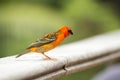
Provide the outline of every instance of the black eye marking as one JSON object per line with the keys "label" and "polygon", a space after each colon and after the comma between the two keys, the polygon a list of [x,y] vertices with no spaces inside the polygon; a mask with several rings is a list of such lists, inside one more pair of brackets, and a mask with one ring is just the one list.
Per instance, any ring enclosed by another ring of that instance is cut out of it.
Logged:
{"label": "black eye marking", "polygon": [[72,36],[73,34],[72,30],[68,30],[68,31]]}

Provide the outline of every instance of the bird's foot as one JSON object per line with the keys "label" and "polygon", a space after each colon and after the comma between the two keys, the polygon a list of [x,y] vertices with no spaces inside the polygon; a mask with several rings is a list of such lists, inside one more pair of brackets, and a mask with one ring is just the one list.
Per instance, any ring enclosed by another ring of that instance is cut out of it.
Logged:
{"label": "bird's foot", "polygon": [[54,58],[50,58],[47,57],[43,59],[46,60],[55,60],[56,61],[58,59]]}

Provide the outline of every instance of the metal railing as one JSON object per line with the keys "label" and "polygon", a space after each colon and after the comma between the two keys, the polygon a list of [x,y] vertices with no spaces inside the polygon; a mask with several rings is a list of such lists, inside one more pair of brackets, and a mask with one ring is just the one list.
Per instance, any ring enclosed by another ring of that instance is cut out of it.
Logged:
{"label": "metal railing", "polygon": [[70,74],[83,70],[108,62],[119,59],[120,57],[120,30],[118,30],[116,31],[100,35],[95,36],[91,38],[80,41],[65,45],[64,45],[45,53],[50,57],[58,59],[56,60],[44,60],[44,56],[38,53],[34,53],[32,52],[24,55],[18,58],[15,58],[15,56],[11,56],[3,58],[0,59],[0,80],[26,80],[30,79],[43,80],[53,80],[62,76]]}

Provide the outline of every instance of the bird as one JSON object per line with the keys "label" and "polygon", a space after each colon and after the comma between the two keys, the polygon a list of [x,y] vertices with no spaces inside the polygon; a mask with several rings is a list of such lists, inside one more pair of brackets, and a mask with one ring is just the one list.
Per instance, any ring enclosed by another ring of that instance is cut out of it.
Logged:
{"label": "bird", "polygon": [[60,29],[55,32],[52,32],[43,36],[43,37],[38,39],[27,47],[24,51],[16,56],[16,58],[17,58],[27,53],[31,52],[35,52],[43,54],[46,58],[47,59],[52,59],[52,58],[46,55],[45,52],[49,51],[49,50],[53,49],[59,45],[64,39],[70,35],[73,35],[73,33],[71,29],[72,28],[70,28],[67,26],[62,26]]}

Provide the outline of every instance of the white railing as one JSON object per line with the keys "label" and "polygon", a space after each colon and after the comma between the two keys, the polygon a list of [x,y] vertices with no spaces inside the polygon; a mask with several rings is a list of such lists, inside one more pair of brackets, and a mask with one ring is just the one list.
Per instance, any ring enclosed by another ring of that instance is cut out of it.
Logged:
{"label": "white railing", "polygon": [[[52,80],[62,76],[77,72],[83,70],[108,62],[119,59],[120,57],[120,30],[119,30],[117,31],[116,31],[100,35],[87,39],[73,43],[61,46],[46,53],[49,57],[55,58],[58,60],[44,60],[44,56],[38,53],[34,53],[32,52],[28,54],[22,56],[18,58],[15,58],[15,56],[11,56],[3,58],[0,59],[0,80],[27,80],[31,79],[46,80]],[[74,36],[76,36],[75,34]]]}

